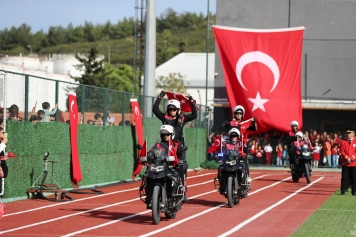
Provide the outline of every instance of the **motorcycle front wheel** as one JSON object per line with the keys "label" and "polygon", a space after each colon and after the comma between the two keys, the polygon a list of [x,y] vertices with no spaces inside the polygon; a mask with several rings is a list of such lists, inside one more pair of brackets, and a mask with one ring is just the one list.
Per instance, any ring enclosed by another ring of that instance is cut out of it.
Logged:
{"label": "motorcycle front wheel", "polygon": [[156,226],[157,225],[160,223],[160,201],[161,197],[160,193],[160,186],[156,185],[153,190],[152,201],[152,216],[153,222]]}
{"label": "motorcycle front wheel", "polygon": [[305,164],[305,174],[306,180],[309,185],[310,182],[310,168],[309,170],[310,166],[309,168],[309,162],[305,162],[304,166]]}
{"label": "motorcycle front wheel", "polygon": [[233,182],[233,177],[229,176],[231,177],[228,177],[227,195],[228,201],[228,205],[231,209],[234,205],[233,188],[234,187]]}

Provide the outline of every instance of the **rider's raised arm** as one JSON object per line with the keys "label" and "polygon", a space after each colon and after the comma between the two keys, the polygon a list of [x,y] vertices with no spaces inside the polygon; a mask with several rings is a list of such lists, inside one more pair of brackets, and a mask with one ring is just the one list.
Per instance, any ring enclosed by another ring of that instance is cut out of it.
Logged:
{"label": "rider's raised arm", "polygon": [[230,123],[232,120],[232,118],[230,118],[226,120],[222,125],[222,126],[227,128],[230,129]]}
{"label": "rider's raised arm", "polygon": [[184,114],[185,118],[185,122],[188,122],[193,120],[197,118],[197,111],[196,106],[193,100],[192,96],[189,96],[189,100],[192,111],[192,113],[185,115]]}
{"label": "rider's raised arm", "polygon": [[164,113],[163,113],[159,110],[159,106],[161,102],[162,99],[159,97],[158,96],[154,103],[152,108],[152,112],[154,113],[157,118],[163,122],[164,122],[165,118],[164,117]]}
{"label": "rider's raised arm", "polygon": [[250,125],[247,130],[253,131],[257,131],[257,126],[256,119],[255,118],[251,118],[252,121]]}

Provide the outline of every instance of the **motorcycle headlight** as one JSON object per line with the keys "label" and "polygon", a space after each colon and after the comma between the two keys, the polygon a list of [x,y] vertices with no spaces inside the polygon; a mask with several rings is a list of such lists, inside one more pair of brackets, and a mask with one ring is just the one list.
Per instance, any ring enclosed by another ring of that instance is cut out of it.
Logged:
{"label": "motorcycle headlight", "polygon": [[151,164],[149,166],[149,170],[152,172],[156,172],[156,173],[160,172],[164,170],[164,166],[163,165]]}
{"label": "motorcycle headlight", "polygon": [[230,166],[236,165],[237,161],[236,163],[236,160],[230,160],[226,161],[227,166],[228,165],[232,165]]}
{"label": "motorcycle headlight", "polygon": [[310,152],[303,152],[303,154],[302,152],[303,156],[309,156],[310,154]]}

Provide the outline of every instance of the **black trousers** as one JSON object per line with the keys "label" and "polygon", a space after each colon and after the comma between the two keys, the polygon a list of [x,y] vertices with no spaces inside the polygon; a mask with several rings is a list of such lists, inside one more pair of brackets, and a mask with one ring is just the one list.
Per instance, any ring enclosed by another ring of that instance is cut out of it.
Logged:
{"label": "black trousers", "polygon": [[344,192],[348,191],[348,189],[352,184],[352,193],[356,193],[356,167],[352,167],[342,166],[342,170],[341,187],[341,191]]}

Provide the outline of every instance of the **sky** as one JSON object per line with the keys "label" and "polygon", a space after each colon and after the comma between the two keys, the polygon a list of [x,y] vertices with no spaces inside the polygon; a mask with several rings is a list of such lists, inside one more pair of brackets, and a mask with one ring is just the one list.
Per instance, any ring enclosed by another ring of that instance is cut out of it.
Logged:
{"label": "sky", "polygon": [[[67,27],[70,22],[73,26],[84,25],[85,20],[94,24],[105,24],[108,20],[115,24],[125,17],[135,17],[135,11],[136,1],[140,7],[141,0],[0,0],[1,19],[0,22],[0,31],[13,26],[18,27],[24,22],[32,28],[32,34],[42,29],[47,34],[49,26],[60,26]],[[156,15],[159,16],[166,10],[170,8],[179,13],[188,12],[202,13],[206,16],[208,1],[210,12],[216,14],[216,0],[160,0],[156,0]]]}

